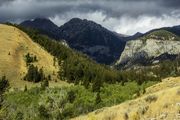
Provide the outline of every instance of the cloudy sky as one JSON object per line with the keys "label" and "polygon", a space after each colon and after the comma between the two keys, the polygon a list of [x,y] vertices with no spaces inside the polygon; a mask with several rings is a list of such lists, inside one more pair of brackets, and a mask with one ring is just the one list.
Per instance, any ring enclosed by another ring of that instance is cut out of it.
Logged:
{"label": "cloudy sky", "polygon": [[74,17],[79,17],[79,18],[92,20],[98,23],[111,30],[119,33],[131,35],[137,32],[145,32],[151,29],[160,27],[169,26],[180,25],[180,0],[0,0],[0,22],[10,21],[19,23],[24,20],[37,18],[38,17],[45,17],[50,19],[60,26],[69,20]]}

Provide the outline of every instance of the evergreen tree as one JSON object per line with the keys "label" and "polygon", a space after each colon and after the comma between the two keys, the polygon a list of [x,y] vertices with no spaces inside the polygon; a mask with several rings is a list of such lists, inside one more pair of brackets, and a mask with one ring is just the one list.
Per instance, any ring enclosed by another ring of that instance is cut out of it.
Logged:
{"label": "evergreen tree", "polygon": [[35,66],[31,64],[28,69],[28,71],[25,77],[24,76],[24,80],[26,80],[32,82],[36,82],[34,83],[39,82],[45,79],[42,67],[39,71],[37,65],[35,68]]}

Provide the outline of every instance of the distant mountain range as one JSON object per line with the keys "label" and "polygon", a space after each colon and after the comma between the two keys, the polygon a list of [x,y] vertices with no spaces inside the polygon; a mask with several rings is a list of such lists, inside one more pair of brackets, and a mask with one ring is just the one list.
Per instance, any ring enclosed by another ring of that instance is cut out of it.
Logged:
{"label": "distant mountain range", "polygon": [[144,34],[139,32],[138,32],[132,36],[129,36],[121,34],[111,31],[92,21],[87,20],[85,19],[83,20],[78,18],[74,18],[69,21],[63,25],[59,27],[53,23],[53,22],[48,19],[44,18],[36,18],[38,19],[24,21],[19,25],[26,27],[37,29],[43,34],[44,34],[54,39],[59,41],[61,40],[65,40],[70,47],[81,52],[86,54],[99,63],[106,64],[111,64],[118,60],[124,50],[125,46],[126,46],[126,42],[138,39],[148,35],[154,32],[154,31],[163,30],[168,31],[178,36],[180,36],[180,26],[168,27],[161,28],[152,30]]}
{"label": "distant mountain range", "polygon": [[20,24],[22,26],[34,28],[38,29],[42,33],[48,35],[48,36],[57,40],[65,40],[70,47],[82,52],[88,55],[93,59],[100,63],[106,64],[110,64],[114,62],[117,58],[118,59],[124,49],[125,45],[124,37],[125,39],[125,37],[108,30],[100,25],[92,21],[84,20],[82,20],[78,18],[74,18],[70,20],[70,21],[59,27],[49,20],[47,19],[39,18],[37,19],[25,21]]}

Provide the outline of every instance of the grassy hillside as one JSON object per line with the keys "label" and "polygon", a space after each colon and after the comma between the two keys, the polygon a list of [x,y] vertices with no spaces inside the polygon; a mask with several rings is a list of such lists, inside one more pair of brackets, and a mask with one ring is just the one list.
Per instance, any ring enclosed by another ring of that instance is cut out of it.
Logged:
{"label": "grassy hillside", "polygon": [[47,75],[51,75],[53,80],[57,80],[57,73],[59,69],[57,62],[54,66],[54,57],[43,49],[42,47],[35,43],[30,39],[28,35],[27,35],[23,32],[15,27],[4,25],[0,24],[0,50],[0,57],[1,55],[0,64],[0,76],[1,76],[5,75],[9,81],[11,86],[11,87],[15,87],[19,88],[20,87],[24,87],[24,85],[31,86],[32,84],[23,80],[22,80],[25,75],[27,72],[27,67],[25,59],[25,55],[29,53],[37,57],[37,62],[32,63],[39,68],[43,68],[44,73]]}
{"label": "grassy hillside", "polygon": [[146,89],[147,92],[141,97],[137,99],[126,102],[119,105],[107,108],[103,108],[95,111],[96,112],[89,113],[88,115],[82,116],[72,119],[73,120],[143,120],[154,119],[158,120],[163,119],[171,120],[180,119],[180,100],[180,77],[176,77],[178,78],[169,78],[165,79],[160,83]]}

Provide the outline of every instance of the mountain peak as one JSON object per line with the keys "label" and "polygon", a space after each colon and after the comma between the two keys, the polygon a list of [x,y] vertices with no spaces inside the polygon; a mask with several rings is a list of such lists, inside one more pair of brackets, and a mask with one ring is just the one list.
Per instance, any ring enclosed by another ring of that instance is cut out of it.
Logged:
{"label": "mountain peak", "polygon": [[73,18],[68,22],[82,22],[83,20],[79,18]]}
{"label": "mountain peak", "polygon": [[135,36],[139,36],[144,35],[142,33],[138,32],[133,35]]}
{"label": "mountain peak", "polygon": [[46,18],[36,18],[32,20],[28,20],[21,23],[20,25],[26,27],[33,28],[37,29],[41,31],[41,33],[48,35],[50,37],[55,38],[53,39],[57,39],[59,38],[58,33],[58,29],[59,29],[57,25],[53,23],[50,19]]}
{"label": "mountain peak", "polygon": [[32,26],[35,27],[41,27],[39,26],[43,27],[41,26],[47,27],[48,26],[55,27],[59,27],[53,23],[50,19],[46,18],[36,18],[32,20],[27,20],[21,23],[20,25],[23,25],[29,27],[29,26],[32,27]]}
{"label": "mountain peak", "polygon": [[59,26],[60,35],[61,39],[65,39],[70,46],[70,47],[82,52],[88,55],[95,60],[100,63],[110,64],[116,59],[117,59],[123,50],[126,42],[122,41],[122,37],[119,36],[115,34],[111,31],[92,21],[85,19],[75,18],[71,19],[71,20],[60,27]]}
{"label": "mountain peak", "polygon": [[77,26],[81,27],[82,25],[82,27],[95,28],[100,28],[98,29],[103,28],[101,25],[94,22],[90,20],[77,18],[72,18],[69,22],[65,23],[64,26],[69,25],[76,26],[77,28]]}

